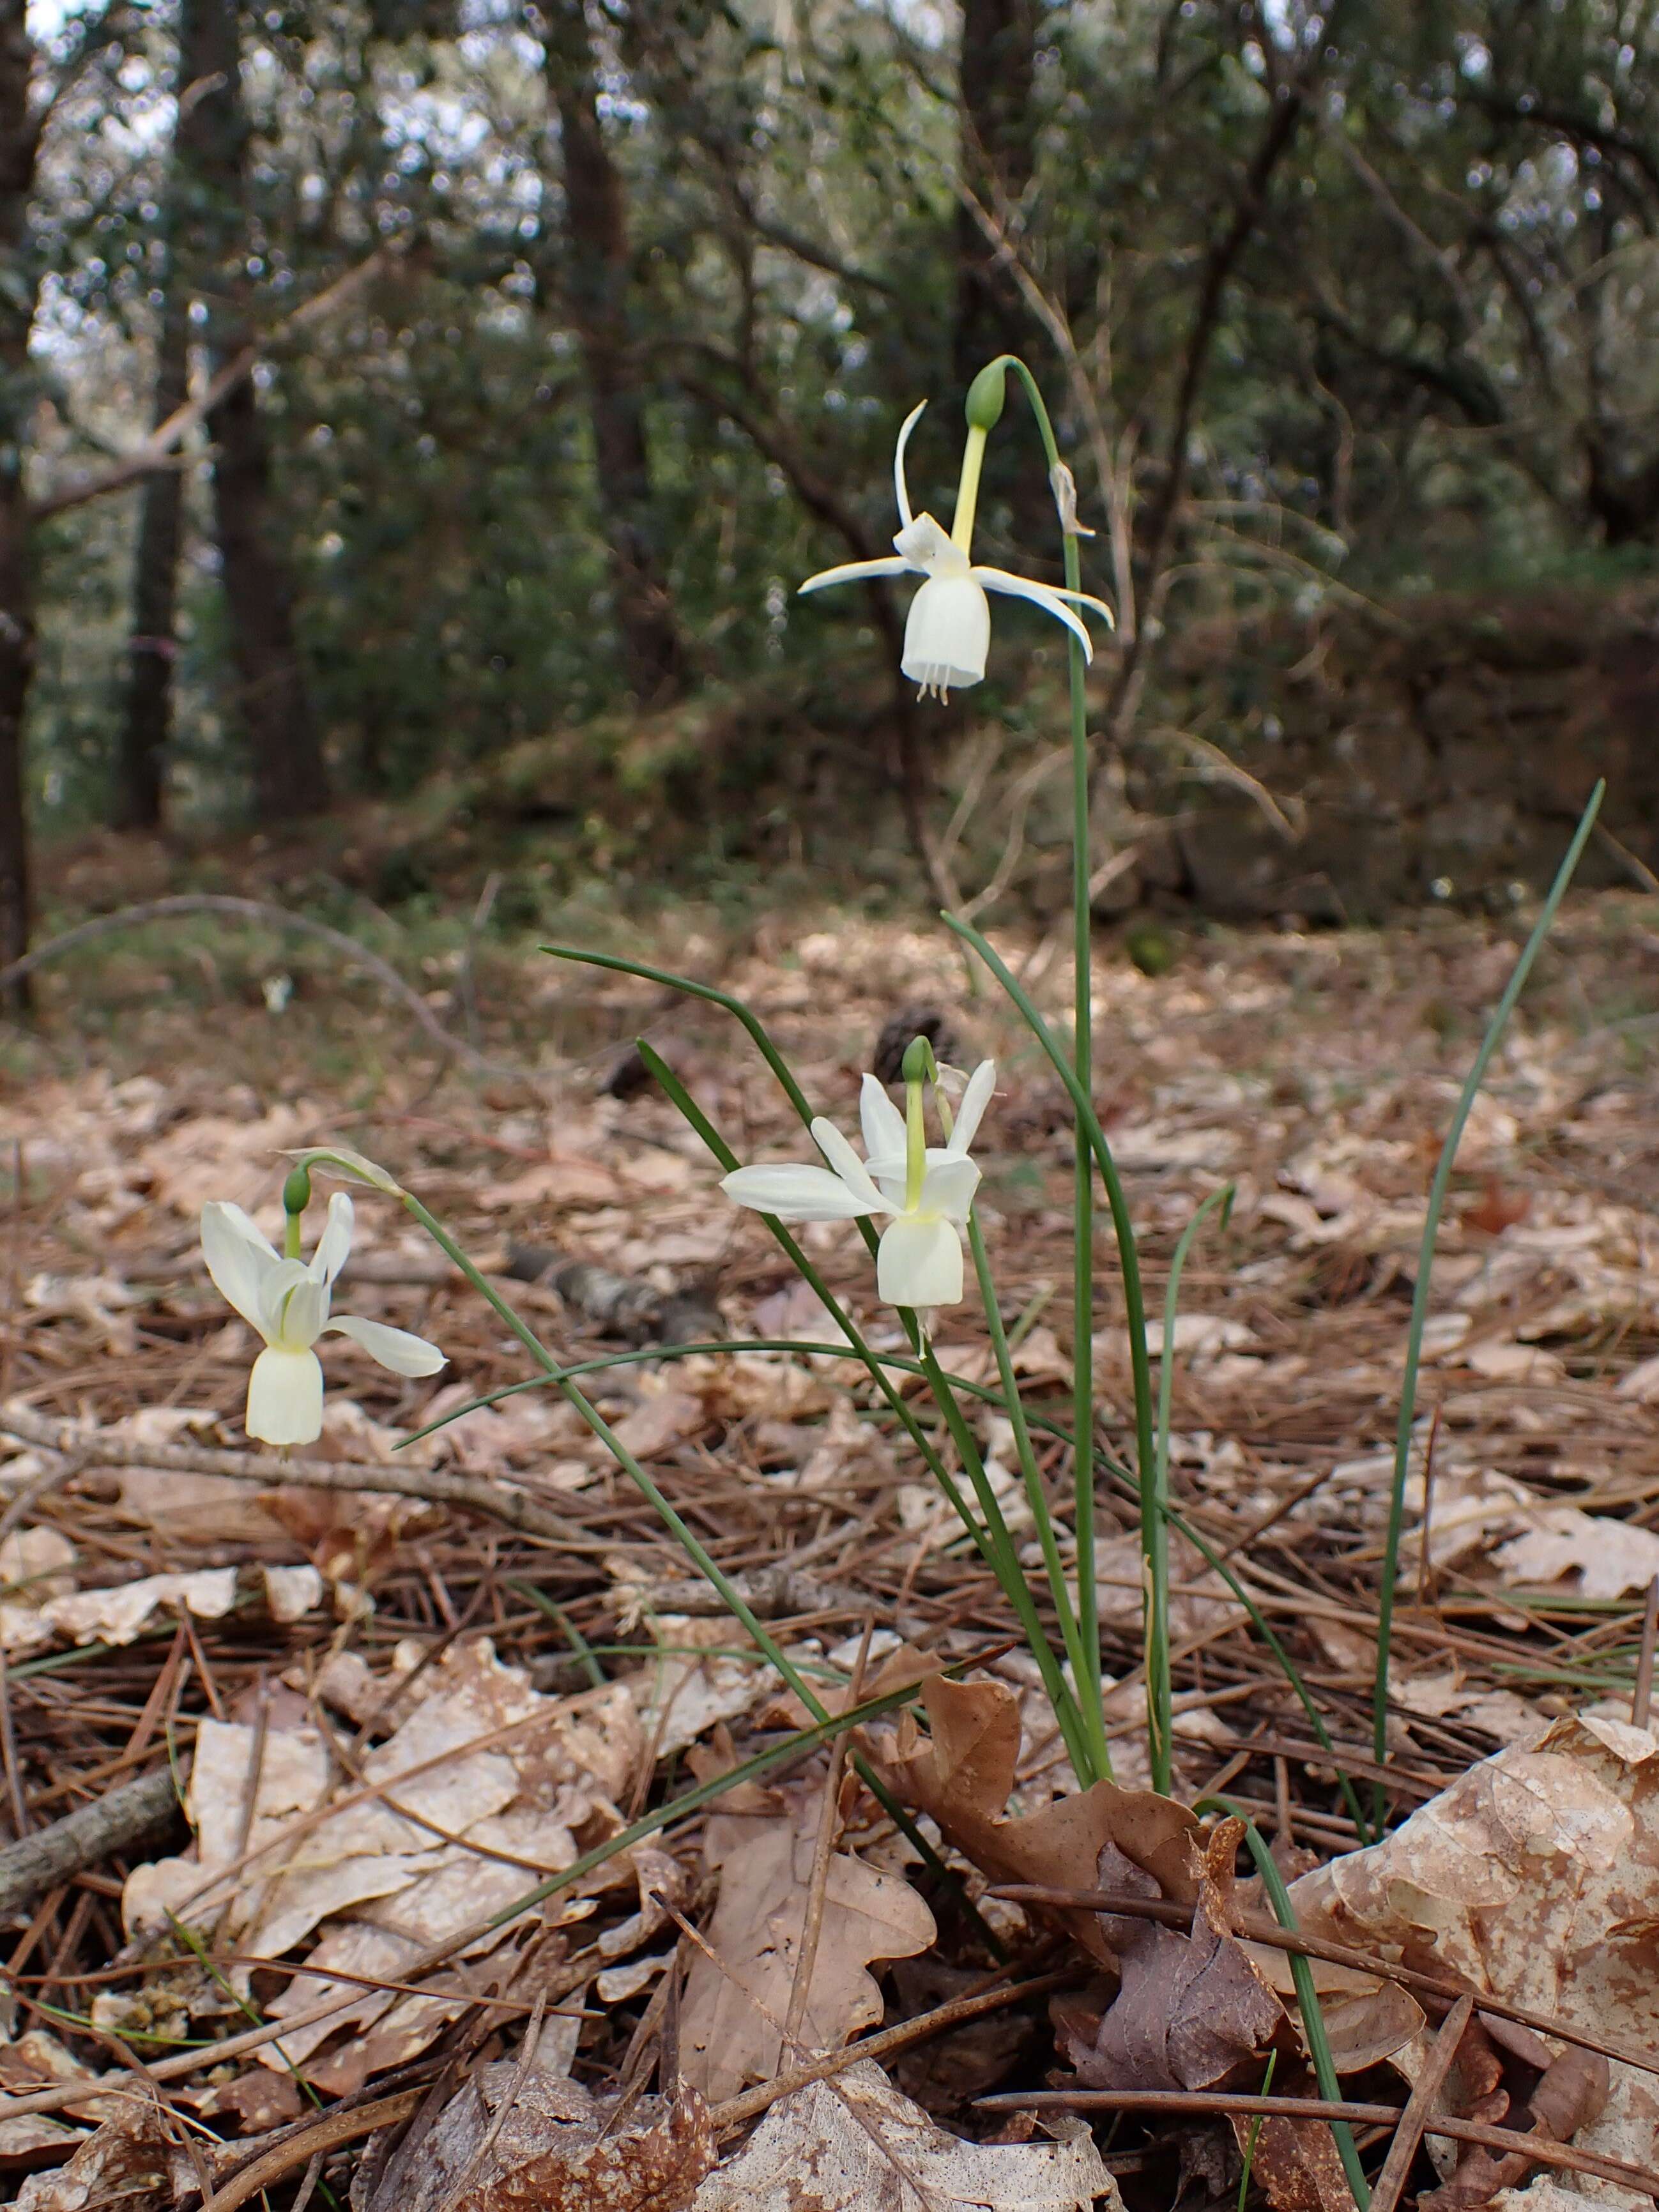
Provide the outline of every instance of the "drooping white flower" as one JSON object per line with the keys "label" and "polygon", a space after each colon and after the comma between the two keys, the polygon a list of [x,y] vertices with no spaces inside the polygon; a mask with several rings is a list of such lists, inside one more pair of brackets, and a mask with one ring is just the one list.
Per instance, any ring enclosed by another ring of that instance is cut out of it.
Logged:
{"label": "drooping white flower", "polygon": [[863,1078],[860,1114],[867,1158],[862,1161],[843,1133],[823,1116],[812,1121],[811,1133],[829,1166],[791,1164],[741,1168],[725,1176],[720,1188],[737,1203],[790,1222],[845,1220],[868,1216],[886,1216],[878,1249],[878,1294],[889,1304],[922,1310],[961,1302],[963,1286],[963,1237],[981,1173],[969,1152],[994,1085],[994,1062],[985,1061],[970,1079],[946,1145],[936,1147],[920,1144],[921,1085],[911,1085],[912,1116],[908,1125],[874,1074]]}
{"label": "drooping white flower", "polygon": [[310,1261],[280,1255],[250,1217],[236,1204],[210,1200],[202,1210],[201,1240],[209,1273],[223,1297],[265,1341],[250,1376],[244,1427],[249,1437],[278,1447],[310,1443],[322,1432],[323,1376],[313,1343],[331,1331],[351,1337],[381,1365],[406,1376],[430,1376],[446,1364],[446,1355],[426,1340],[396,1328],[349,1315],[330,1319],[331,1288],[349,1255],[353,1228],[353,1203],[344,1193],[335,1193],[330,1202],[326,1224]]}
{"label": "drooping white flower", "polygon": [[1085,607],[1112,624],[1112,611],[1100,599],[971,562],[970,546],[985,431],[970,428],[952,529],[948,534],[929,513],[913,514],[903,459],[909,436],[927,403],[923,401],[907,418],[898,435],[894,465],[896,497],[902,526],[893,539],[896,556],[842,564],[813,575],[798,587],[803,594],[844,582],[919,574],[924,580],[908,610],[902,659],[902,673],[919,684],[922,696],[946,696],[950,690],[975,684],[984,676],[990,632],[989,591],[1027,599],[1064,625],[1080,641],[1086,659],[1092,658],[1092,641],[1073,606]]}

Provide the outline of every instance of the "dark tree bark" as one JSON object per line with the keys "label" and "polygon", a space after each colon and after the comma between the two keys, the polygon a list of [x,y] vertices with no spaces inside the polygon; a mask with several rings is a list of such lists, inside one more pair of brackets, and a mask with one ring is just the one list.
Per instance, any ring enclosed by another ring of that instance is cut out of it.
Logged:
{"label": "dark tree bark", "polygon": [[[0,968],[27,950],[31,909],[24,754],[25,714],[36,656],[30,520],[23,479],[23,458],[33,399],[27,349],[40,274],[28,227],[39,136],[28,98],[33,57],[23,0],[0,0]],[[4,1002],[20,1013],[29,1004],[27,982],[10,986]]]}
{"label": "dark tree bark", "polygon": [[[961,160],[963,180],[1000,228],[1030,183],[1035,164],[1036,120],[1033,100],[1036,12],[1030,0],[964,0],[960,46]],[[1001,351],[1021,351],[1024,327],[1018,294],[970,209],[961,207],[957,220],[957,300],[954,351],[957,382],[964,386],[988,358]]]}
{"label": "dark tree bark", "polygon": [[[206,418],[213,450],[213,510],[238,687],[237,705],[248,745],[256,804],[264,819],[289,818],[319,810],[328,796],[320,735],[295,640],[293,580],[277,540],[268,444],[254,384],[245,380]],[[250,342],[246,300],[247,123],[242,100],[237,0],[182,0],[179,75],[191,90],[201,88],[182,121],[175,155],[188,204],[189,235],[181,246],[194,287],[207,303],[210,363],[216,371]]]}
{"label": "dark tree bark", "polygon": [[684,673],[684,657],[665,584],[656,525],[642,385],[629,329],[629,256],[623,183],[605,139],[599,109],[596,68],[581,0],[545,0],[541,13],[544,64],[550,100],[559,118],[566,210],[562,262],[562,294],[582,349],[598,473],[598,494],[610,547],[617,612],[635,688],[643,700],[662,696],[676,687]]}
{"label": "dark tree bark", "polygon": [[[131,629],[122,721],[117,741],[115,818],[118,827],[153,830],[161,821],[166,753],[171,733],[177,578],[183,522],[183,477],[176,468],[150,475],[143,484],[131,604]],[[162,273],[163,307],[152,404],[152,425],[164,423],[187,400],[189,332],[187,291],[176,255],[176,221],[168,224],[167,259]]]}

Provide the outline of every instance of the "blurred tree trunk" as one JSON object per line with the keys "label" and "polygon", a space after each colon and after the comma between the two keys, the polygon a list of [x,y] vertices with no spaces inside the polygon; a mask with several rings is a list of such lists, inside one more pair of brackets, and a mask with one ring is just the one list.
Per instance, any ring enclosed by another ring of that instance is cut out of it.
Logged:
{"label": "blurred tree trunk", "polygon": [[[253,379],[244,379],[206,417],[212,447],[214,523],[238,684],[237,702],[249,750],[256,805],[263,819],[287,818],[318,810],[327,797],[320,735],[295,641],[293,578],[277,541],[268,445]],[[237,0],[182,0],[179,75],[188,88],[202,88],[182,121],[174,154],[190,222],[180,248],[194,286],[207,303],[210,365],[216,371],[246,345],[251,336],[246,308],[247,124],[242,101]]]}
{"label": "blurred tree trunk", "polygon": [[[1000,230],[1005,229],[1034,173],[1037,121],[1033,98],[1036,14],[1030,0],[963,0],[959,67],[962,111],[960,163],[963,181]],[[957,217],[957,301],[954,350],[957,381],[963,386],[995,353],[1024,350],[1027,328],[1018,294],[975,214],[963,205]]]}
{"label": "blurred tree trunk", "polygon": [[[154,830],[161,822],[166,753],[171,733],[178,562],[181,549],[184,483],[181,471],[168,468],[149,476],[143,483],[131,594],[127,677],[116,758],[115,818],[118,827]],[[161,320],[150,417],[155,428],[167,421],[187,400],[189,332],[187,288],[177,258],[177,179],[175,176],[164,251]],[[179,89],[186,89],[181,66]]]}
{"label": "blurred tree trunk", "polygon": [[[22,957],[27,950],[31,910],[24,755],[25,715],[36,654],[30,514],[23,480],[23,457],[34,398],[27,350],[40,274],[27,223],[39,142],[39,120],[31,115],[29,96],[33,56],[23,0],[0,0],[0,968]],[[27,979],[8,988],[3,1002],[21,1013],[31,1001]]]}
{"label": "blurred tree trunk", "polygon": [[597,75],[582,0],[543,0],[543,54],[549,97],[559,118],[566,212],[562,262],[563,296],[582,348],[598,472],[598,493],[610,550],[618,615],[636,691],[647,700],[673,690],[684,673],[684,658],[665,580],[658,542],[642,388],[629,332],[629,257],[623,184],[606,144],[599,116]]}

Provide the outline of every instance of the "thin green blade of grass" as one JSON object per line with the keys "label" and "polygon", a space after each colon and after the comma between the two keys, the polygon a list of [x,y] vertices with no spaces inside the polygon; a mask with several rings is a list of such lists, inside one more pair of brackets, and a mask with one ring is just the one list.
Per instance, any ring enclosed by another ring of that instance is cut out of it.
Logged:
{"label": "thin green blade of grass", "polygon": [[[1340,2105],[1343,2097],[1309,1958],[1291,1952],[1290,1964],[1309,2050],[1322,2099]],[[1243,1822],[1246,1842],[1279,1925],[1288,1932],[1297,1931],[1296,1914],[1280,1872],[1263,1837],[1245,1811],[1224,1796],[1203,1799],[1195,1808],[1200,1814],[1215,1808]],[[1358,2212],[1369,2212],[1370,2193],[1350,2125],[1344,2120],[1329,2122],[1343,2169]]]}
{"label": "thin green blade of grass", "polygon": [[[1388,1523],[1380,1585],[1377,1656],[1372,1698],[1374,1758],[1380,1767],[1388,1763],[1387,1711],[1394,1612],[1416,1399],[1434,1255],[1455,1158],[1473,1106],[1500,1038],[1547,937],[1595,823],[1606,790],[1604,779],[1595,784],[1530,934],[1489,1022],[1479,1051],[1461,1091],[1431,1185],[1407,1334]],[[1386,1818],[1387,1791],[1380,1780],[1373,1785],[1373,1827],[1380,1833]]]}

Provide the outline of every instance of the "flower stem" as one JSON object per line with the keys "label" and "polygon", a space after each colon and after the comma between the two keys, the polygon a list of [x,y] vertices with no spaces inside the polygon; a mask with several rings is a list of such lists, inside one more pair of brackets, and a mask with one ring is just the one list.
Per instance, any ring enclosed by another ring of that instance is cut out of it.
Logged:
{"label": "flower stem", "polygon": [[[1087,1696],[1095,1708],[1102,1705],[1092,1451],[1095,1407],[1092,1348],[1094,1318],[1094,1188],[1090,1135],[1080,1117],[1076,1123],[1073,1170],[1073,1340],[1075,1524],[1079,1636],[1089,1661]],[[1068,662],[1073,815],[1073,1068],[1083,1091],[1092,1098],[1092,1030],[1090,795],[1092,765],[1087,730],[1085,658],[1080,643],[1073,636],[1068,642]],[[1036,380],[1022,360],[1005,357],[1025,391],[1039,433],[1051,482],[1060,459],[1053,425]],[[1082,588],[1077,535],[1062,529],[1062,551],[1066,586],[1073,593]],[[1131,1231],[1126,1243],[1127,1210],[1117,1231],[1127,1304],[1132,1267],[1139,1283]],[[1150,1473],[1150,1451],[1143,1447],[1143,1480]],[[1131,1312],[1132,1355],[1137,1321]],[[1140,1378],[1137,1375],[1137,1414],[1140,1410]],[[1150,1376],[1145,1390],[1150,1414]]]}

